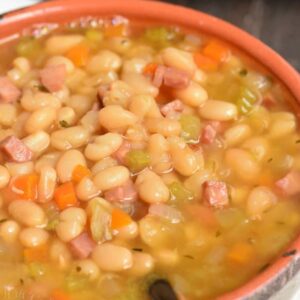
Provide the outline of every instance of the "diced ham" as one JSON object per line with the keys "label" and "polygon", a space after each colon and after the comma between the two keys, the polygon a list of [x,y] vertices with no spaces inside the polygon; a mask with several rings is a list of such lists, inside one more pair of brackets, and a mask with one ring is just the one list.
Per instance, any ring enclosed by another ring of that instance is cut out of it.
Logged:
{"label": "diced ham", "polygon": [[179,70],[175,68],[168,67],[165,69],[164,76],[164,85],[166,85],[166,86],[178,89],[182,89],[187,87],[189,85],[190,81],[190,77],[186,72]]}
{"label": "diced ham", "polygon": [[162,65],[158,65],[154,73],[153,79],[152,81],[153,85],[159,88],[163,83],[164,79],[164,78],[166,67]]}
{"label": "diced ham", "polygon": [[174,224],[179,223],[183,220],[183,217],[180,211],[168,205],[160,203],[156,204],[151,204],[149,208],[149,214],[165,219],[169,221]]}
{"label": "diced ham", "polygon": [[197,204],[190,204],[186,206],[186,208],[188,213],[199,221],[203,226],[207,227],[214,228],[218,226],[218,223],[215,215],[212,208],[203,205]]}
{"label": "diced ham", "polygon": [[3,154],[6,159],[10,161],[17,162],[24,162],[32,160],[33,154],[32,152],[21,140],[14,136],[10,136],[1,141],[0,146],[0,150]]}
{"label": "diced ham", "polygon": [[300,172],[296,171],[290,171],[286,176],[278,180],[275,184],[279,191],[284,195],[288,196],[292,196],[297,194],[300,193]]}
{"label": "diced ham", "polygon": [[216,137],[217,133],[216,129],[210,124],[207,124],[203,129],[201,136],[201,143],[209,145],[213,143]]}
{"label": "diced ham", "polygon": [[17,101],[21,96],[21,92],[18,87],[16,87],[12,81],[7,77],[3,76],[1,76],[0,79],[0,103],[13,103]]}
{"label": "diced ham", "polygon": [[216,208],[220,208],[225,206],[229,204],[229,200],[227,186],[225,182],[212,180],[210,181],[206,181],[203,185],[203,200],[206,205],[211,206]]}
{"label": "diced ham", "polygon": [[46,89],[50,92],[56,92],[62,89],[64,84],[65,80],[67,74],[65,65],[63,64],[57,64],[59,65],[54,65],[46,67],[40,71],[40,76],[41,82]]}
{"label": "diced ham", "polygon": [[168,103],[163,106],[162,106],[160,110],[163,115],[166,116],[172,112],[182,112],[184,108],[184,107],[183,103],[179,100],[175,100]]}
{"label": "diced ham", "polygon": [[268,109],[270,109],[276,105],[276,101],[273,95],[271,94],[267,94],[262,100],[262,105]]}
{"label": "diced ham", "polygon": [[104,197],[107,201],[114,202],[120,202],[124,201],[128,202],[132,202],[137,200],[137,191],[132,181],[130,180],[123,185],[109,190],[104,193]]}
{"label": "diced ham", "polygon": [[156,69],[153,78],[152,82],[154,86],[158,87],[158,88],[162,86],[163,84],[168,87],[179,89],[185,88],[189,85],[190,81],[190,76],[186,72],[170,67],[166,67],[162,65],[158,65]]}
{"label": "diced ham", "polygon": [[96,245],[87,232],[83,232],[78,236],[73,239],[69,242],[70,249],[72,253],[76,258],[83,259],[88,257],[89,256]]}
{"label": "diced ham", "polygon": [[202,131],[200,142],[203,144],[209,145],[213,143],[218,133],[222,132],[224,127],[221,122],[217,121],[209,121],[211,122],[207,122]]}
{"label": "diced ham", "polygon": [[125,140],[120,147],[115,153],[113,153],[112,157],[116,159],[119,163],[124,164],[125,162],[125,158],[127,154],[130,150],[131,148],[131,144],[127,141]]}

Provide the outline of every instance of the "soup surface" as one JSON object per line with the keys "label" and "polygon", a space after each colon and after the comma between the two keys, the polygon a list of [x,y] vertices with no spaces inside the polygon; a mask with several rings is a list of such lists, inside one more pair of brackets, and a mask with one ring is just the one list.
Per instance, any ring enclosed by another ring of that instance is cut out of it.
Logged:
{"label": "soup surface", "polygon": [[23,34],[19,40],[1,46],[0,81],[0,194],[0,299],[61,300],[183,300],[212,299],[241,285],[265,269],[299,233],[300,219],[299,195],[300,191],[300,139],[296,117],[287,103],[291,98],[273,76],[232,47],[217,39],[169,27],[132,24],[121,16],[105,20],[85,19],[65,25],[57,26],[52,24],[34,27]]}

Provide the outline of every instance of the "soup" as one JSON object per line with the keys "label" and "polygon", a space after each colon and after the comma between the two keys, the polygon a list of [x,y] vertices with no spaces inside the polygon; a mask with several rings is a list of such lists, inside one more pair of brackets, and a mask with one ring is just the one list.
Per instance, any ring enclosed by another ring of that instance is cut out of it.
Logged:
{"label": "soup", "polygon": [[37,26],[25,33],[16,41],[1,46],[0,109],[0,181],[1,195],[0,224],[0,299],[105,300],[178,299],[183,300],[212,299],[241,285],[267,268],[299,233],[300,211],[298,196],[300,192],[300,140],[296,117],[291,108],[292,98],[275,78],[255,62],[224,42],[212,37],[188,32],[176,27],[132,24],[122,16],[103,20],[85,19],[65,25]]}

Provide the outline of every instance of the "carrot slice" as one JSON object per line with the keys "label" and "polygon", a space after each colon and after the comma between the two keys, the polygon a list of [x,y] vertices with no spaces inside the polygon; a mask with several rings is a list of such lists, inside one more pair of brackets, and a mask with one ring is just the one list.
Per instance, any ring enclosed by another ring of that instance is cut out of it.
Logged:
{"label": "carrot slice", "polygon": [[72,181],[76,183],[80,182],[83,178],[91,175],[91,171],[85,166],[81,165],[77,165],[74,169],[72,173]]}
{"label": "carrot slice", "polygon": [[196,52],[194,55],[194,60],[197,66],[201,69],[205,71],[215,71],[218,69],[219,63],[215,60],[202,54],[203,53]]}
{"label": "carrot slice", "polygon": [[80,67],[85,66],[88,60],[89,56],[90,50],[88,46],[84,44],[78,44],[70,49],[65,55],[68,58],[76,65],[74,66]]}
{"label": "carrot slice", "polygon": [[127,27],[123,24],[119,24],[117,25],[111,25],[104,28],[104,33],[105,37],[111,37],[126,36]]}
{"label": "carrot slice", "polygon": [[72,182],[69,182],[65,183],[56,188],[54,195],[54,200],[60,210],[62,210],[68,207],[72,206],[76,206],[78,202],[77,203],[77,198],[75,192],[74,186]]}
{"label": "carrot slice", "polygon": [[53,291],[50,299],[53,300],[71,300],[70,296],[63,291],[58,289],[57,289]]}
{"label": "carrot slice", "polygon": [[12,180],[10,184],[10,189],[14,195],[21,199],[28,200],[36,200],[37,198],[37,194],[38,176],[35,174],[27,174],[25,175],[21,175],[14,178]]}
{"label": "carrot slice", "polygon": [[151,63],[147,64],[144,68],[143,73],[145,75],[154,76],[154,74],[158,66],[156,63]]}
{"label": "carrot slice", "polygon": [[218,62],[222,62],[226,60],[230,54],[230,50],[227,46],[216,40],[211,40],[204,48],[202,52],[206,56],[217,61]]}
{"label": "carrot slice", "polygon": [[40,262],[44,262],[48,261],[49,256],[48,253],[48,245],[46,244],[40,246],[31,248],[25,248],[23,253],[24,257],[24,260],[29,263],[30,262],[36,262],[36,261]]}
{"label": "carrot slice", "polygon": [[112,211],[112,215],[111,228],[114,229],[118,229],[128,225],[133,222],[131,218],[128,214],[123,211],[119,209],[115,209]]}
{"label": "carrot slice", "polygon": [[248,243],[242,242],[241,242],[234,245],[233,246],[229,251],[227,255],[228,260],[231,262],[239,264],[244,264],[248,263],[252,259],[254,252],[253,246]]}

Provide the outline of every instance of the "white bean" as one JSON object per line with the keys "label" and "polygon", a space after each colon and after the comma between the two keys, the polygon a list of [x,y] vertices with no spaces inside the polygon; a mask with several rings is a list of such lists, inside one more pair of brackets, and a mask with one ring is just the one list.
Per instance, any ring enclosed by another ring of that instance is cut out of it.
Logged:
{"label": "white bean", "polygon": [[277,198],[275,194],[270,190],[270,188],[262,186],[261,186],[254,188],[250,193],[247,200],[247,211],[249,215],[253,218],[261,218],[263,213],[267,211],[269,209],[277,202]]}
{"label": "white bean", "polygon": [[165,65],[179,69],[188,73],[192,76],[194,74],[197,68],[197,67],[194,61],[192,54],[189,52],[178,49],[176,48],[170,47],[165,49],[164,49],[161,54],[162,55],[162,59]]}
{"label": "white bean", "polygon": [[272,114],[271,117],[272,122],[269,131],[269,136],[274,139],[276,139],[284,137],[291,133],[295,130],[296,126],[296,119],[294,115],[294,114],[287,112],[278,112]]}
{"label": "white bean", "polygon": [[95,139],[95,143],[89,143],[85,149],[84,153],[86,157],[90,160],[94,161],[98,161],[114,153],[121,145],[123,141],[123,139],[121,135],[116,133],[107,133],[101,136],[97,136]]}
{"label": "white bean", "polygon": [[67,151],[61,155],[61,156],[58,160],[56,167],[57,174],[60,181],[61,182],[66,182],[71,181],[73,172],[76,166],[80,165],[85,166],[86,166],[86,161],[81,151],[74,149]]}
{"label": "white bean", "polygon": [[59,150],[67,150],[73,148],[78,148],[85,145],[88,141],[90,136],[90,132],[88,130],[81,126],[76,126],[72,127],[55,131],[51,134],[51,145],[55,148]]}
{"label": "white bean", "polygon": [[98,112],[96,111],[88,111],[80,120],[80,125],[81,125],[92,133],[96,132],[100,130],[100,125],[99,121]]}
{"label": "white bean", "polygon": [[246,124],[239,124],[230,128],[224,133],[224,137],[226,145],[229,146],[235,146],[239,144],[249,137],[251,134],[252,133],[251,130],[250,126]]}
{"label": "white bean", "polygon": [[120,129],[125,128],[136,123],[138,119],[134,114],[127,110],[126,110],[119,106],[115,105],[109,105],[109,106],[102,108],[99,112],[99,121],[102,126],[111,131],[112,130]]}
{"label": "white bean", "polygon": [[12,163],[6,163],[5,165],[11,177],[28,174],[33,173],[34,169],[34,163],[31,161],[27,162],[21,163],[16,163],[10,162]]}
{"label": "white bean", "polygon": [[7,127],[11,126],[15,123],[17,116],[17,111],[16,106],[15,106],[11,104],[1,103],[0,106],[0,125]]}
{"label": "white bean", "polygon": [[77,184],[76,189],[76,194],[78,198],[82,201],[88,201],[93,198],[99,195],[100,194],[100,190],[96,187],[93,181],[88,177],[85,177]]}
{"label": "white bean", "polygon": [[42,229],[38,228],[26,228],[22,230],[21,230],[19,238],[22,245],[29,248],[36,247],[40,246],[44,244],[48,241],[49,237],[49,236],[48,232]]}
{"label": "white bean", "polygon": [[50,255],[51,260],[56,264],[62,269],[64,269],[68,267],[70,265],[72,258],[71,254],[66,244],[60,241],[60,240],[56,240],[51,244],[49,253]]}
{"label": "white bean", "polygon": [[208,98],[208,95],[205,89],[198,84],[194,82],[191,82],[187,88],[183,89],[176,89],[175,94],[176,98],[180,99],[181,100],[187,105],[194,107],[200,107],[204,105]]}
{"label": "white bean", "polygon": [[61,65],[61,64],[65,65],[67,73],[70,74],[73,72],[75,67],[74,66],[73,62],[71,60],[64,56],[62,56],[56,55],[58,56],[53,56],[51,57],[47,60],[46,64],[47,68],[49,66]]}
{"label": "white bean", "polygon": [[36,155],[34,156],[38,156],[42,153],[49,147],[50,143],[50,137],[48,133],[44,131],[39,131],[29,135],[22,140],[27,147]]}
{"label": "white bean", "polygon": [[107,50],[102,50],[96,55],[91,58],[88,63],[86,67],[88,71],[88,72],[93,73],[105,72],[113,70],[117,70],[121,67],[122,61],[121,57],[115,53],[111,51]]}
{"label": "white bean", "polygon": [[61,124],[61,123],[65,122],[70,126],[74,125],[76,121],[76,114],[73,108],[71,107],[65,106],[61,108],[60,108],[57,113],[57,121],[60,126]]}
{"label": "white bean", "polygon": [[89,259],[84,259],[75,262],[74,267],[75,271],[79,274],[83,274],[83,275],[88,277],[90,280],[94,280],[98,278],[100,274],[100,272],[99,268],[93,260]]}
{"label": "white bean", "polygon": [[148,253],[144,253],[134,252],[133,255],[133,264],[131,269],[130,270],[130,274],[134,276],[144,276],[152,271],[154,267],[154,261],[153,257],[149,254]]}
{"label": "white bean", "polygon": [[166,202],[169,200],[169,196],[170,196],[168,187],[165,185],[160,176],[151,171],[146,169],[141,173],[139,174],[137,178],[136,183],[138,190],[139,195],[141,199],[142,200],[148,203],[157,203]]}
{"label": "white bean", "polygon": [[5,242],[10,243],[15,242],[18,236],[20,231],[20,227],[18,223],[12,220],[7,220],[0,225],[0,236]]}
{"label": "white bean", "polygon": [[116,187],[123,185],[130,177],[130,174],[127,168],[123,166],[113,166],[115,167],[110,167],[103,170],[97,173],[93,180],[95,185],[102,191],[103,191]]}
{"label": "white bean", "polygon": [[41,168],[38,186],[38,200],[40,203],[44,203],[52,200],[54,193],[55,188],[56,186],[57,178],[57,174],[54,168],[46,165]]}
{"label": "white bean", "polygon": [[45,213],[41,207],[33,202],[21,200],[15,200],[9,205],[8,210],[9,212],[15,220],[25,225],[30,227],[42,225],[46,224],[47,220]]}
{"label": "white bean", "polygon": [[209,100],[205,102],[203,106],[199,108],[199,115],[203,118],[212,120],[223,121],[227,121],[232,120],[236,118],[238,114],[238,111],[236,105],[228,102],[216,100]]}
{"label": "white bean", "polygon": [[256,181],[259,176],[261,169],[260,165],[256,162],[252,154],[245,150],[240,149],[236,148],[232,148],[232,149],[227,150],[225,154],[225,161],[232,170],[238,177],[238,178],[243,180],[243,181],[252,183]]}
{"label": "white bean", "polygon": [[63,54],[76,45],[83,41],[84,37],[82,35],[76,34],[71,34],[67,35],[55,35],[50,37],[46,40],[45,47],[46,52],[51,55],[58,55]]}
{"label": "white bean", "polygon": [[4,188],[9,183],[10,179],[10,174],[7,168],[7,167],[0,165],[0,189]]}
{"label": "white bean", "polygon": [[43,130],[47,130],[55,120],[56,116],[56,109],[52,107],[44,107],[35,111],[30,115],[25,124],[25,128],[26,132],[30,134],[39,131]]}
{"label": "white bean", "polygon": [[67,242],[71,240],[80,234],[83,230],[87,220],[86,212],[81,208],[74,207],[70,207],[61,212],[59,218],[59,222],[57,226],[56,227],[56,232],[58,236],[62,241]]}
{"label": "white bean", "polygon": [[21,105],[25,110],[30,111],[34,111],[41,108],[46,107],[51,107],[57,109],[61,107],[61,103],[59,99],[55,96],[51,94],[44,92],[38,92],[34,94],[29,91],[25,91],[27,92],[24,92],[22,97],[20,101],[21,101]]}
{"label": "white bean", "polygon": [[122,271],[131,268],[133,264],[132,254],[127,248],[107,243],[103,244],[97,245],[92,254],[92,259],[94,260],[101,270],[105,271],[114,272]]}

